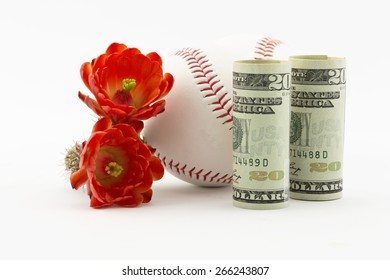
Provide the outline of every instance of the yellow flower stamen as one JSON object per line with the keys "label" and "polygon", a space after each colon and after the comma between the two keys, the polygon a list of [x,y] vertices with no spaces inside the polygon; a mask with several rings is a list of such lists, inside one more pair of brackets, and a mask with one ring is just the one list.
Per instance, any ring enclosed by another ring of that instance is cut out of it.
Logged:
{"label": "yellow flower stamen", "polygon": [[125,93],[129,93],[136,85],[136,80],[134,79],[123,79],[122,82],[122,88]]}
{"label": "yellow flower stamen", "polygon": [[106,173],[114,177],[118,177],[122,172],[123,171],[123,167],[116,162],[110,162],[105,168]]}

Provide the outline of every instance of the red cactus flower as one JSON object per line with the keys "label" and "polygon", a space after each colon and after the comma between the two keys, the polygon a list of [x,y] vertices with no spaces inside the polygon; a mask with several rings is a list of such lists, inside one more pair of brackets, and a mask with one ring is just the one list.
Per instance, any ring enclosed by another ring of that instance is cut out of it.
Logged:
{"label": "red cactus flower", "polygon": [[161,57],[154,52],[144,55],[136,48],[128,48],[125,44],[113,43],[108,48],[105,53],[92,60],[92,62],[86,62],[82,64],[80,72],[83,81],[96,98],[95,100],[79,92],[79,98],[89,107],[99,115],[111,118],[114,124],[121,123],[128,123],[133,120],[145,120],[164,111],[166,101],[161,99],[171,90],[174,80],[171,74],[167,73],[163,74]]}
{"label": "red cactus flower", "polygon": [[90,138],[83,146],[80,162],[80,169],[71,175],[71,185],[75,190],[86,184],[88,188],[88,192],[91,198],[90,206],[96,208],[110,206],[115,204],[120,206],[129,207],[135,207],[142,203],[146,203],[150,201],[152,196],[152,190],[151,188],[153,181],[161,179],[164,173],[164,169],[159,159],[152,155],[151,149],[140,140],[137,133],[133,127],[127,124],[119,124],[112,126],[111,120],[107,118],[102,118],[95,124],[93,132]]}

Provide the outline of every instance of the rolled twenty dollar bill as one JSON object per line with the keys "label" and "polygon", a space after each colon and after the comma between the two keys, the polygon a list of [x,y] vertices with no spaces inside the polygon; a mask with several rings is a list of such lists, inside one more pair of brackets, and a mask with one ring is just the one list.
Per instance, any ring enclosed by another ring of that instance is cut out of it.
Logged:
{"label": "rolled twenty dollar bill", "polygon": [[342,176],[343,164],[344,129],[345,111],[345,89],[346,85],[345,58],[330,57],[323,55],[290,56],[292,71],[291,100],[290,147],[290,197],[295,199],[310,200],[330,200],[342,198],[343,182]]}
{"label": "rolled twenty dollar bill", "polygon": [[289,178],[289,140],[291,67],[289,61],[269,60],[248,60],[244,61],[235,61],[233,65],[233,187],[233,205],[243,208],[256,209],[267,209],[282,208],[287,206],[288,200]]}

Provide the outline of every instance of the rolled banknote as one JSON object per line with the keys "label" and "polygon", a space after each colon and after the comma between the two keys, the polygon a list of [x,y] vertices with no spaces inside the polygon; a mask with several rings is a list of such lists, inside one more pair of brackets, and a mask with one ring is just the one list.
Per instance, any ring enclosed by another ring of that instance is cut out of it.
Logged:
{"label": "rolled banknote", "polygon": [[323,55],[290,56],[292,71],[291,100],[290,147],[290,197],[295,199],[310,200],[330,200],[342,198],[343,182],[342,176],[343,170],[344,123],[345,117],[345,89],[346,85],[345,58],[330,57]]}
{"label": "rolled banknote", "polygon": [[291,68],[289,61],[271,60],[248,60],[246,61],[235,61],[233,65],[233,189],[233,205],[241,208],[260,209],[267,209],[282,208],[287,206],[288,200],[289,176],[289,146]]}

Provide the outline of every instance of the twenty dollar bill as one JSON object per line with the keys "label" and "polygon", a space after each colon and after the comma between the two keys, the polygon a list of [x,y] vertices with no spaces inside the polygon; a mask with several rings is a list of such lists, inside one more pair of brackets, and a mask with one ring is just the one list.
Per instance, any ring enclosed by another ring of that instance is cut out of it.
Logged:
{"label": "twenty dollar bill", "polygon": [[312,200],[330,200],[342,197],[343,183],[342,177],[343,163],[344,130],[345,108],[345,90],[346,84],[345,59],[325,56],[309,56],[290,56],[292,71],[291,102],[290,147],[290,197],[295,199]]}
{"label": "twenty dollar bill", "polygon": [[244,208],[261,209],[281,208],[287,206],[289,181],[289,144],[291,68],[288,61],[268,60],[249,60],[247,61],[235,61],[233,67],[233,205]]}

